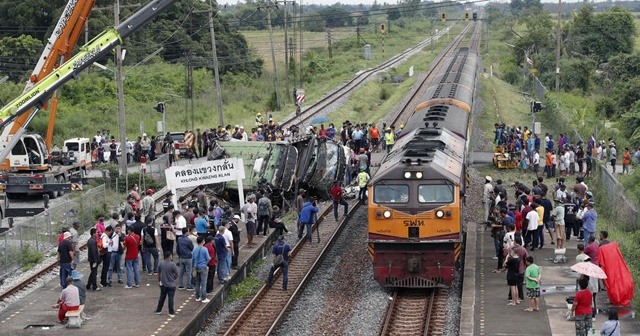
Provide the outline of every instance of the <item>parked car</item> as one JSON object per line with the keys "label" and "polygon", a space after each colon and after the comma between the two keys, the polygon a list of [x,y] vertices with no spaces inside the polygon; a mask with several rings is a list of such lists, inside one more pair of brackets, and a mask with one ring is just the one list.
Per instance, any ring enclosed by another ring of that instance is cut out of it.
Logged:
{"label": "parked car", "polygon": [[[177,152],[179,151],[179,157],[186,157],[187,153],[187,148],[184,142],[185,132],[168,132],[168,136],[170,136],[170,139],[174,141],[174,146],[178,145]],[[155,151],[157,155],[163,153],[162,149],[164,145],[166,135],[160,135],[156,137],[157,141]]]}

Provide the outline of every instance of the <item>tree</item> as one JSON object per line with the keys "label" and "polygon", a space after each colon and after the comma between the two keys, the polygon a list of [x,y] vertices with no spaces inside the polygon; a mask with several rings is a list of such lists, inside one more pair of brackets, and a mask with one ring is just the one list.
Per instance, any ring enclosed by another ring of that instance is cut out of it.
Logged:
{"label": "tree", "polygon": [[314,32],[323,32],[325,29],[325,21],[323,17],[319,14],[317,13],[309,13],[304,20],[304,28],[309,31]]}
{"label": "tree", "polygon": [[319,11],[318,14],[320,14],[325,21],[327,27],[337,27],[352,26],[352,18],[349,12],[344,9],[340,7],[334,6],[330,6],[332,7],[327,7]]}
{"label": "tree", "polygon": [[607,12],[596,15],[594,15],[593,9],[590,5],[586,5],[581,8],[571,24],[568,27],[567,49],[595,59],[600,63],[605,62],[612,56],[624,53],[629,53],[633,51],[634,43],[634,37],[636,32],[633,15],[625,9],[618,6],[614,6]]}
{"label": "tree", "polygon": [[617,104],[617,114],[623,114],[628,111],[632,110],[636,104],[640,99],[640,77],[636,77],[624,82],[620,82],[614,87],[613,94],[614,99]]}
{"label": "tree", "polygon": [[552,29],[553,25],[550,14],[549,12],[544,12],[537,8],[526,10],[521,13],[521,21],[526,25],[527,29],[525,33],[514,43],[513,54],[516,64],[523,64],[525,51],[528,51],[531,58],[535,58],[536,54],[541,51],[551,48],[553,45],[553,40]]}
{"label": "tree", "polygon": [[403,16],[402,15],[400,11],[397,7],[393,7],[388,9],[387,10],[387,19],[391,21],[399,19]]}
{"label": "tree", "polygon": [[621,55],[614,56],[610,58],[608,63],[607,70],[607,76],[612,82],[627,81],[637,76],[640,76],[640,54],[619,54]]}
{"label": "tree", "polygon": [[541,0],[511,0],[510,7],[513,14],[516,15],[520,14],[522,11],[527,10],[536,9],[542,10],[542,7]]}
{"label": "tree", "polygon": [[42,42],[29,35],[21,35],[17,37],[3,37],[0,41],[0,69],[10,77],[10,79],[15,81],[19,80],[24,76],[28,76],[36,63],[39,56],[44,46]]}

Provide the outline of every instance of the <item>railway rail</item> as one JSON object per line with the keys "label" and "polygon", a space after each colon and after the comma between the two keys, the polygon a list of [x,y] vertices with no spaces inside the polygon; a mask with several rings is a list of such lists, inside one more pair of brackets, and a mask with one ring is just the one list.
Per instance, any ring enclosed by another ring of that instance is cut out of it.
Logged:
{"label": "railway rail", "polygon": [[405,58],[410,56],[414,53],[421,50],[430,44],[432,39],[436,39],[444,35],[452,27],[448,27],[432,37],[421,42],[414,47],[406,50],[375,67],[361,71],[356,76],[345,83],[332,92],[323,97],[317,102],[307,108],[298,115],[293,116],[280,123],[283,127],[293,124],[304,125],[308,121],[315,117],[324,109],[328,107],[340,99],[345,97],[352,93],[359,85],[366,81],[379,72],[389,69],[395,66]]}
{"label": "railway rail", "polygon": [[434,288],[430,289],[398,289],[394,292],[380,335],[444,335],[443,329],[446,322],[446,312],[445,307],[448,294],[448,290],[441,288]]}
{"label": "railway rail", "polygon": [[[357,208],[360,203],[352,199],[349,203],[349,215],[336,222],[332,217],[334,208],[330,205],[319,217],[313,235],[313,241],[310,245],[304,238],[298,243],[290,254],[288,277],[288,290],[284,291],[280,288],[281,272],[280,268],[275,272],[272,286],[264,285],[245,308],[227,329],[223,335],[267,335],[274,334],[277,328],[286,315],[287,311],[295,301],[303,289],[305,284],[310,278],[342,228],[344,228],[350,216]],[[317,236],[330,237],[318,244]]]}
{"label": "railway rail", "polygon": [[[48,273],[53,271],[60,264],[56,261],[44,267],[40,270],[22,281],[14,286],[3,293],[0,293],[0,302],[1,302],[15,294],[26,288]],[[169,190],[168,189],[163,191],[155,194],[158,196],[155,198],[156,204],[161,204]],[[198,189],[189,189],[189,191],[185,192],[184,191],[184,195],[188,195],[192,193]],[[162,210],[156,212],[156,218],[161,218],[163,213]],[[80,249],[83,250],[86,248],[86,242],[81,245]],[[176,195],[177,198],[181,195]],[[179,194],[183,192],[178,191]]]}

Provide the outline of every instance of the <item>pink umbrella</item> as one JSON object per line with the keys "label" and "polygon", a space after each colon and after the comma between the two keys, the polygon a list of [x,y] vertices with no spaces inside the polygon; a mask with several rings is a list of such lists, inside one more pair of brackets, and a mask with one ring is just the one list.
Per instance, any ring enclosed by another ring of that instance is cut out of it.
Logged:
{"label": "pink umbrella", "polygon": [[603,270],[598,266],[588,261],[582,262],[577,263],[570,267],[570,268],[578,273],[582,274],[599,279],[605,279],[608,277]]}

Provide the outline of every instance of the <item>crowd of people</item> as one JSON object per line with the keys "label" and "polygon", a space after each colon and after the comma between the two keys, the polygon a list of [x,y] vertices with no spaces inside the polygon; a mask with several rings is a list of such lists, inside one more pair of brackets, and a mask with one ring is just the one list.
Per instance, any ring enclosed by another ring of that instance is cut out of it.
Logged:
{"label": "crowd of people", "polygon": [[[278,266],[284,269],[283,290],[287,287],[286,266],[291,247],[285,243],[284,234],[290,234],[282,220],[279,207],[272,205],[272,191],[263,179],[247,197],[247,202],[238,213],[216,199],[210,199],[203,186],[199,187],[196,192],[178,199],[178,209],[174,207],[173,195],[170,191],[162,200],[162,222],[155,220],[157,202],[153,197],[154,192],[151,188],[144,192],[145,196],[141,198],[138,186],[134,185],[128,196],[126,205],[121,213],[113,212],[108,220],[104,215],[99,215],[95,226],[90,229],[90,237],[87,243],[89,274],[88,280],[82,289],[97,291],[108,289],[115,281],[126,289],[139,288],[143,274],[157,277],[161,293],[155,312],[160,315],[168,297],[168,315],[176,315],[173,299],[176,290],[195,291],[197,301],[208,303],[207,293],[213,292],[215,282],[223,286],[230,278],[231,269],[237,269],[241,243],[240,234],[244,229],[240,227],[243,217],[248,240],[247,247],[253,247],[255,237],[266,237],[270,229],[275,229],[280,236],[273,250],[274,258],[281,254],[285,259]],[[75,300],[70,300],[68,293],[76,291],[67,289],[71,283],[68,279],[76,270],[80,256],[78,236],[79,223],[75,222],[72,228],[63,230],[59,238],[58,255],[60,262],[60,285],[64,290],[60,300],[54,308],[60,309],[59,321],[64,324],[66,311],[78,309]],[[99,276],[97,270],[102,267]]]}
{"label": "crowd of people", "polygon": [[[550,237],[549,245],[553,245],[555,255],[563,257],[566,252],[566,242],[574,238],[578,241],[576,263],[586,262],[599,265],[598,254],[599,247],[609,243],[607,230],[597,231],[597,213],[592,191],[590,191],[581,174],[575,175],[571,189],[567,186],[570,173],[565,177],[557,177],[552,184],[546,185],[544,176],[536,176],[530,185],[518,181],[507,187],[500,179],[495,180],[490,176],[485,177],[482,200],[484,207],[484,222],[491,231],[495,248],[493,259],[497,262],[494,273],[506,273],[509,301],[508,305],[518,305],[524,298],[525,292],[530,302],[525,311],[531,312],[539,310],[541,268],[534,263],[534,257],[529,253],[545,248],[545,234]],[[581,275],[576,281],[576,293],[570,313],[575,322],[577,335],[584,335],[592,330],[592,321],[596,311],[595,298],[597,293],[603,286],[598,284],[598,280],[585,275]],[[553,257],[554,262],[563,261]]]}
{"label": "crowd of people", "polygon": [[[511,154],[511,158],[519,160],[519,168],[524,172],[531,168],[536,175],[541,173],[548,178],[563,176],[578,175],[585,177],[589,176],[595,161],[606,161],[611,167],[613,173],[617,173],[617,164],[623,164],[621,174],[629,174],[629,165],[640,163],[640,148],[636,147],[635,149],[625,148],[622,153],[618,153],[615,140],[611,138],[607,141],[601,140],[597,142],[593,135],[585,145],[582,141],[572,142],[568,134],[560,133],[556,144],[553,134],[546,133],[543,139],[537,134],[532,133],[526,126],[522,128],[515,126],[511,127],[495,123],[494,144],[503,147]],[[543,170],[539,171],[542,164]],[[544,160],[544,164],[540,160]]]}

